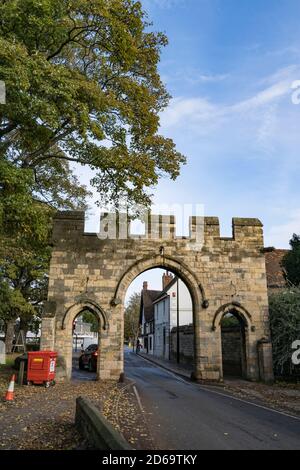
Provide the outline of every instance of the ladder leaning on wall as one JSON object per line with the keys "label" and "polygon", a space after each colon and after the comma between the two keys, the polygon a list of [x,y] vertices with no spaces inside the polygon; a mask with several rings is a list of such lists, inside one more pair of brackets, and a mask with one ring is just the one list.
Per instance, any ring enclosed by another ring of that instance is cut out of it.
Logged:
{"label": "ladder leaning on wall", "polygon": [[[24,331],[20,329],[17,335],[15,344],[14,344],[12,349],[12,353],[17,352],[21,352],[25,353],[26,351],[26,340],[25,338]],[[20,351],[17,349],[20,348]]]}

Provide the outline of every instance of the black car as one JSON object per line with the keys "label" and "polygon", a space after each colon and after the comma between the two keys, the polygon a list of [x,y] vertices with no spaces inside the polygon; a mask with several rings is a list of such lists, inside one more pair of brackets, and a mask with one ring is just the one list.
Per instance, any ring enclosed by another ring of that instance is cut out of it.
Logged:
{"label": "black car", "polygon": [[85,350],[79,358],[79,369],[83,370],[87,367],[89,371],[94,372],[97,370],[98,347],[98,345],[96,344],[92,344]]}

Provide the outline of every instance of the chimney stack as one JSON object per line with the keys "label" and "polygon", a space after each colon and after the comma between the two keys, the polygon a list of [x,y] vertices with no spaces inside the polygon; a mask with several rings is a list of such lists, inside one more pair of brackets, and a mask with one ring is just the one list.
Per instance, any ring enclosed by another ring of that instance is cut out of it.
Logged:
{"label": "chimney stack", "polygon": [[145,281],[143,283],[143,289],[144,291],[148,290],[148,283],[149,282]]}
{"label": "chimney stack", "polygon": [[173,279],[173,277],[172,273],[168,272],[167,272],[163,274],[162,281],[162,285],[164,291],[165,289],[170,283]]}

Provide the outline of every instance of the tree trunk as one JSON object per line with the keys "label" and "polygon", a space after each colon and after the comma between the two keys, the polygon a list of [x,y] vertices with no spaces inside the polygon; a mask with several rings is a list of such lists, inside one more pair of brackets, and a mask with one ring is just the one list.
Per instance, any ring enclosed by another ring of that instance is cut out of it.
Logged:
{"label": "tree trunk", "polygon": [[[28,326],[24,328],[21,328],[23,329],[19,331],[22,332],[23,332],[24,344],[24,352],[26,352],[27,351],[26,338],[28,331]],[[21,340],[21,335],[20,338]]]}
{"label": "tree trunk", "polygon": [[11,320],[6,323],[5,348],[6,352],[6,354],[10,354],[12,351],[14,337],[15,329],[15,320]]}
{"label": "tree trunk", "polygon": [[[20,344],[23,338],[24,340],[24,352],[28,351],[27,350],[26,345],[26,338],[28,331],[29,326],[28,325],[28,321],[24,321],[21,317],[19,328],[20,328],[19,332],[20,332],[19,342]],[[22,351],[23,353],[23,350]]]}

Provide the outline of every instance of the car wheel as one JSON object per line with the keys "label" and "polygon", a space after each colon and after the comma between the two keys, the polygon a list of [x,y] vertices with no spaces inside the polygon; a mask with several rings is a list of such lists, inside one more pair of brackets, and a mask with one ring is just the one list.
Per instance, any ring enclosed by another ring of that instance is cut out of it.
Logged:
{"label": "car wheel", "polygon": [[79,359],[79,368],[80,370],[84,370],[84,365],[81,359]]}

